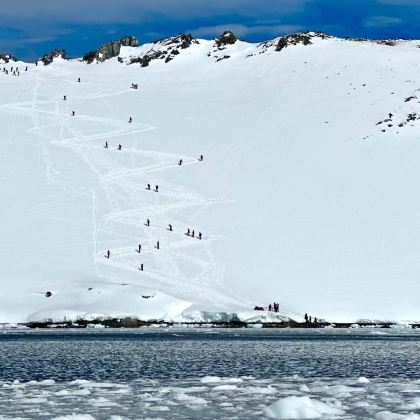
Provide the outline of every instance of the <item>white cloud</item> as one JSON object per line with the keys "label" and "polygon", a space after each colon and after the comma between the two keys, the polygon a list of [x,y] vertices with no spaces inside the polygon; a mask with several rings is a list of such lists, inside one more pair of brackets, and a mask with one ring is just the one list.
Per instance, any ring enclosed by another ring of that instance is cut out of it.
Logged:
{"label": "white cloud", "polygon": [[381,28],[391,26],[398,25],[402,23],[402,19],[396,17],[386,16],[370,16],[364,20],[364,26],[366,27],[377,28]]}

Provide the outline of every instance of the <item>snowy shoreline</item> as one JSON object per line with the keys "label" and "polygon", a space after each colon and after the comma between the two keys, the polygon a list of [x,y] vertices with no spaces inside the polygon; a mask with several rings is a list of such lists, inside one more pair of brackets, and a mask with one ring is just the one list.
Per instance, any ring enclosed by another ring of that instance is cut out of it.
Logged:
{"label": "snowy shoreline", "polygon": [[367,322],[343,323],[321,322],[314,324],[291,321],[270,322],[258,321],[248,322],[239,320],[221,321],[204,321],[178,322],[159,320],[149,320],[147,321],[134,318],[109,318],[107,319],[79,319],[74,321],[58,322],[51,321],[20,323],[8,323],[0,324],[0,329],[99,329],[106,328],[127,329],[150,328],[191,328],[198,329],[202,328],[245,329],[253,329],[257,328],[272,329],[293,329],[297,330],[308,329],[417,329],[420,328],[420,323],[374,322]]}

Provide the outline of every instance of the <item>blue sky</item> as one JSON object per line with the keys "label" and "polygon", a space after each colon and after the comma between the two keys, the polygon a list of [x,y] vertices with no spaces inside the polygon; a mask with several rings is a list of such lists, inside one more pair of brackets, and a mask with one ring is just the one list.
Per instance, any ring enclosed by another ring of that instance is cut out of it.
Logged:
{"label": "blue sky", "polygon": [[143,43],[182,32],[190,32],[196,37],[213,38],[226,29],[233,30],[242,40],[261,41],[291,32],[310,30],[322,31],[339,36],[383,38],[420,38],[420,0],[1,0],[0,17],[0,53],[11,53],[22,59],[32,60],[54,48],[65,48],[71,57],[77,57],[109,40],[117,39],[124,35],[134,35]]}

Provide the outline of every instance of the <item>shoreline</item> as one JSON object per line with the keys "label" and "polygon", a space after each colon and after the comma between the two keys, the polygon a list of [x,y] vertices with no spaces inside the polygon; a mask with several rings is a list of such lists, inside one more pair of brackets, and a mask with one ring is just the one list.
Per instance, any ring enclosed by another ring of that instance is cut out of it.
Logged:
{"label": "shoreline", "polygon": [[420,328],[420,323],[410,323],[402,324],[395,322],[352,322],[345,323],[341,322],[337,323],[332,322],[306,323],[302,323],[293,321],[273,322],[247,322],[236,320],[231,321],[195,322],[171,322],[160,320],[145,321],[132,318],[114,318],[110,319],[101,319],[87,320],[81,319],[73,321],[59,322],[48,321],[42,322],[14,323],[0,323],[0,329],[91,329],[109,328],[134,329],[149,327],[156,327],[165,328],[169,327],[200,328],[208,328],[253,329],[257,328],[272,329],[320,329],[325,328],[330,329],[363,328],[386,329],[401,327],[416,329]]}

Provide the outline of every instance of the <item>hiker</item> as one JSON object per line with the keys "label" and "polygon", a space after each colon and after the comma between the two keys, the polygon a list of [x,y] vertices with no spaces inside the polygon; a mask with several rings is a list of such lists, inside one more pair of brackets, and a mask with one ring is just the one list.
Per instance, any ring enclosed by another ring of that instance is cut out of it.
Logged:
{"label": "hiker", "polygon": [[148,218],[146,221],[146,226],[150,226],[150,221]]}
{"label": "hiker", "polygon": [[28,66],[26,66],[25,69],[26,72],[28,70]]}
{"label": "hiker", "polygon": [[81,81],[80,76],[78,79],[79,84]]}
{"label": "hiker", "polygon": [[170,224],[168,225],[169,231],[173,231],[172,225]]}
{"label": "hiker", "polygon": [[188,227],[186,234],[188,236],[190,236],[190,230]]}
{"label": "hiker", "polygon": [[150,184],[147,184],[147,188],[145,189],[150,190],[151,190],[151,188]]}
{"label": "hiker", "polygon": [[268,310],[271,311],[272,311],[272,307],[271,302],[268,307]]}
{"label": "hiker", "polygon": [[184,160],[180,159],[178,165],[181,166],[183,161]]}
{"label": "hiker", "polygon": [[317,317],[315,317],[314,320],[314,324],[317,324]]}
{"label": "hiker", "polygon": [[64,95],[63,100],[66,100],[66,95]]}
{"label": "hiker", "polygon": [[132,117],[130,117],[128,122],[131,123],[132,123]]}
{"label": "hiker", "polygon": [[153,191],[158,192],[158,184],[157,186],[156,184],[155,189],[155,190]]}
{"label": "hiker", "polygon": [[108,150],[108,143],[106,140],[104,148],[107,148]]}
{"label": "hiker", "polygon": [[110,250],[107,250],[106,258],[110,259],[108,258],[110,258],[110,253],[111,255]]}
{"label": "hiker", "polygon": [[202,234],[200,231],[198,234],[198,239],[201,240],[202,238]]}
{"label": "hiker", "polygon": [[160,249],[160,244],[158,240],[156,244],[156,249],[160,250],[158,249]]}
{"label": "hiker", "polygon": [[191,234],[192,238],[196,237],[195,236],[195,232],[193,229]]}
{"label": "hiker", "polygon": [[75,111],[73,109],[72,113],[72,116],[75,116]]}
{"label": "hiker", "polygon": [[202,161],[203,161],[203,155],[200,155],[200,158],[197,160]]}
{"label": "hiker", "polygon": [[143,271],[143,263],[141,263],[139,269],[141,271]]}
{"label": "hiker", "polygon": [[122,150],[122,147],[120,143],[118,146],[118,150]]}
{"label": "hiker", "polygon": [[309,316],[309,323],[312,323],[312,318],[313,317]]}
{"label": "hiker", "polygon": [[138,245],[138,250],[136,250],[140,255],[141,251],[141,244]]}
{"label": "hiker", "polygon": [[308,323],[308,318],[309,320],[308,316],[307,312],[306,314],[305,312],[304,318],[306,323]]}

